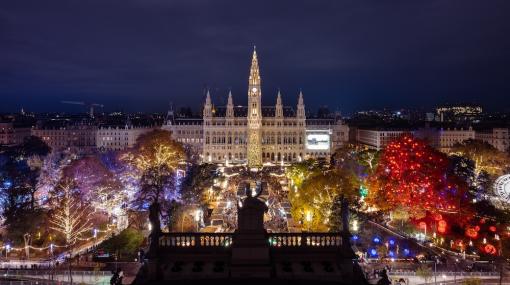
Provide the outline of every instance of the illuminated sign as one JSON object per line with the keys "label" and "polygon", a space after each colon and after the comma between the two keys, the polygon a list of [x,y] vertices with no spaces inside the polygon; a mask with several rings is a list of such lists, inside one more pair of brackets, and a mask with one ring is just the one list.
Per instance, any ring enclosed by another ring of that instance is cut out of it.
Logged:
{"label": "illuminated sign", "polygon": [[307,150],[313,150],[326,151],[330,149],[330,134],[329,130],[316,130],[314,131],[307,131],[306,134],[306,140],[305,144]]}

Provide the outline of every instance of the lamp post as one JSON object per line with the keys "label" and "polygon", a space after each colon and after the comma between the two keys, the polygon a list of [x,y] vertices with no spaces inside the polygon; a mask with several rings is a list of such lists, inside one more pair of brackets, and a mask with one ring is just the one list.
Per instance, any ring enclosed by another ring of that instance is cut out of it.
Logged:
{"label": "lamp post", "polygon": [[196,210],[194,218],[195,218],[195,220],[197,227],[196,231],[199,232],[199,223],[201,219],[201,214],[202,214],[200,209],[199,209],[197,210]]}
{"label": "lamp post", "polygon": [[434,284],[437,285],[437,266],[438,256],[434,256]]}
{"label": "lamp post", "polygon": [[307,226],[307,230],[310,231],[312,219],[312,212],[308,210],[306,213],[305,220],[306,218]]}

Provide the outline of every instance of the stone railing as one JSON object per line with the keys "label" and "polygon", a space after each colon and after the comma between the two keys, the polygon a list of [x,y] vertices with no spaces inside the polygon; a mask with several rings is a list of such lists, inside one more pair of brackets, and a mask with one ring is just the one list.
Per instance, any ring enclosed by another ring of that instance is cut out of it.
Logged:
{"label": "stone railing", "polygon": [[159,240],[159,246],[165,248],[177,248],[200,247],[204,247],[208,248],[215,247],[229,247],[232,243],[232,234],[226,233],[163,233]]}
{"label": "stone railing", "polygon": [[269,236],[269,245],[272,247],[342,247],[342,237],[340,233],[270,233]]}

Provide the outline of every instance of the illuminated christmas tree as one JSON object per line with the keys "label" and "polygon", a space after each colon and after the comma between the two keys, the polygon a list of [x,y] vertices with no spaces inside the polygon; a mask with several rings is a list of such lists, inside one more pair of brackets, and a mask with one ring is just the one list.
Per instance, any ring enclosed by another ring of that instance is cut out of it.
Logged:
{"label": "illuminated christmas tree", "polygon": [[398,206],[405,207],[411,214],[415,216],[426,211],[434,212],[439,211],[456,212],[459,206],[460,190],[454,177],[448,177],[448,159],[446,155],[429,146],[424,142],[409,135],[405,135],[387,145],[382,154],[376,172],[369,178],[370,190],[368,200],[383,210],[391,210]]}

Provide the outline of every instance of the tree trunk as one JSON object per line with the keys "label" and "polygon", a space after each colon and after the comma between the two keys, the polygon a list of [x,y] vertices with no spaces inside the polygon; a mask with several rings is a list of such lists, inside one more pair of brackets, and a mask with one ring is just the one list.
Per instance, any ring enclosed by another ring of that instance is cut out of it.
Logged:
{"label": "tree trunk", "polygon": [[72,247],[70,246],[68,246],[68,251],[69,255],[68,266],[69,277],[70,285],[74,284],[73,283],[72,270]]}

